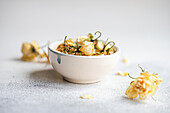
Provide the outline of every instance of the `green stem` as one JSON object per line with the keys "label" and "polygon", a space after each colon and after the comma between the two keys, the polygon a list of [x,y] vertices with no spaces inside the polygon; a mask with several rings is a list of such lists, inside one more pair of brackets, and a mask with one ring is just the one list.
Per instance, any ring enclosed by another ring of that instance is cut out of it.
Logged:
{"label": "green stem", "polygon": [[89,38],[85,39],[83,42],[92,40]]}
{"label": "green stem", "polygon": [[104,44],[105,46],[106,44],[109,39],[110,38],[107,38]]}
{"label": "green stem", "polygon": [[99,34],[99,36],[94,40],[97,40],[101,37],[102,33],[100,31],[96,31],[95,34],[95,36],[98,32]]}
{"label": "green stem", "polygon": [[145,71],[138,63],[138,67],[143,71],[141,72],[145,72]]}
{"label": "green stem", "polygon": [[67,55],[68,52],[67,51],[66,42],[67,36],[65,36],[64,41],[64,51]]}
{"label": "green stem", "polygon": [[95,48],[96,49],[100,51],[98,47],[94,46]]}
{"label": "green stem", "polygon": [[[109,52],[110,49],[114,47],[115,43],[112,41],[111,41],[106,44],[105,42],[104,47],[102,51],[103,53],[108,44],[113,43],[112,47],[111,47],[107,49]],[[108,50],[108,49],[109,49],[109,50]]]}
{"label": "green stem", "polygon": [[67,37],[67,36],[65,36],[64,41],[64,46],[67,44],[65,44]]}
{"label": "green stem", "polygon": [[132,79],[137,79],[131,76],[130,75],[128,72],[128,76]]}

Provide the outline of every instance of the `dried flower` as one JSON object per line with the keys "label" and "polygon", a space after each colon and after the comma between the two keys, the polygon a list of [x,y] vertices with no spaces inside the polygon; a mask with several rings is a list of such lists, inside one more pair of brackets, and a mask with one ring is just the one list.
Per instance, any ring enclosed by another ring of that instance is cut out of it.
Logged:
{"label": "dried flower", "polygon": [[22,45],[22,49],[21,50],[23,54],[22,59],[22,60],[27,61],[33,61],[39,54],[40,47],[39,46],[36,42],[37,41],[33,41],[30,43],[23,43]]}
{"label": "dried flower", "polygon": [[94,53],[94,46],[92,42],[84,42],[84,46],[82,46],[79,50],[84,54],[88,56],[92,56]]}
{"label": "dried flower", "polygon": [[162,81],[162,79],[156,76],[158,74],[151,74],[147,71],[145,71],[142,69],[143,72],[140,75],[142,76],[135,78],[135,80],[131,82],[129,87],[128,88],[125,93],[128,97],[128,98],[132,98],[132,99],[137,97],[139,94],[139,98],[142,100],[146,99],[148,95],[153,96],[156,92],[158,90],[158,86]]}
{"label": "dried flower", "polygon": [[33,61],[38,57],[43,58],[44,56],[47,60],[47,62],[45,63],[49,64],[50,63],[49,60],[48,56],[44,50],[42,48],[43,52],[44,53],[40,54],[40,50],[41,50],[39,45],[38,45],[36,41],[32,41],[31,43],[26,43],[28,42],[23,43],[22,46],[21,53],[22,51],[23,55],[21,59],[24,61]]}
{"label": "dried flower", "polygon": [[84,42],[90,40],[88,36],[82,36],[77,38],[77,43],[78,45],[82,45],[83,43]]}
{"label": "dried flower", "polygon": [[65,44],[68,46],[76,46],[76,44],[71,40],[73,39],[69,39],[65,41]]}
{"label": "dried flower", "polygon": [[102,41],[98,41],[96,44],[96,48],[101,51],[102,49],[103,51],[104,45]]}

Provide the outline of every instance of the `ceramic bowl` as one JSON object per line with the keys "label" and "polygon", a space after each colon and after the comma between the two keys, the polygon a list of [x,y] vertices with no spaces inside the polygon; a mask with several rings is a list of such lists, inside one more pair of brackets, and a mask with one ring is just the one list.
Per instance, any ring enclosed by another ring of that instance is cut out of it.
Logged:
{"label": "ceramic bowl", "polygon": [[63,41],[59,41],[57,42],[51,43],[48,48],[48,53],[51,65],[52,65],[55,71],[56,71],[64,77],[64,79],[70,82],[77,83],[93,83],[98,82],[106,75],[112,72],[118,62],[120,54],[120,52],[119,48],[115,47],[117,48],[117,52],[113,54],[109,55],[101,56],[79,56],[66,54],[56,51],[57,46],[62,43],[63,43]]}

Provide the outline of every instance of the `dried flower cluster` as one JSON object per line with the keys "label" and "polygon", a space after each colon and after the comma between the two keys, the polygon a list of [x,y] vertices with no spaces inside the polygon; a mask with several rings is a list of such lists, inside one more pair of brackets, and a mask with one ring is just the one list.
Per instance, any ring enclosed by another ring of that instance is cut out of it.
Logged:
{"label": "dried flower cluster", "polygon": [[[64,42],[65,43],[60,44],[57,48],[56,50],[66,54],[76,55],[83,56],[93,56],[104,55],[108,55],[112,54],[116,52],[116,48],[114,47],[115,43],[112,41],[108,42],[106,41],[105,43],[102,41],[97,40],[101,37],[101,32],[97,31],[95,34],[95,36],[98,32],[99,35],[95,40],[94,37],[90,32],[87,36],[84,36],[78,37],[75,43],[70,39],[66,40],[67,36],[65,37]],[[112,42],[112,46],[111,44]]]}
{"label": "dried flower cluster", "polygon": [[[31,43],[26,43],[28,42],[23,43],[22,46],[21,52],[23,53],[22,60],[25,61],[33,61],[37,58],[41,59],[45,57],[47,60],[46,64],[47,62],[49,65],[49,61],[48,56],[44,50],[40,48],[40,47],[37,43],[36,41],[32,41]],[[42,52],[44,53],[40,54],[40,50],[44,51]]]}
{"label": "dried flower cluster", "polygon": [[151,74],[147,71],[145,71],[140,67],[142,69],[142,73],[140,75],[142,76],[135,78],[135,80],[131,82],[129,87],[128,88],[125,93],[128,97],[128,98],[132,98],[132,99],[137,97],[139,94],[139,98],[142,100],[146,99],[149,94],[151,97],[155,94],[159,87],[158,86],[161,82],[162,84],[162,79],[156,76],[159,74]]}

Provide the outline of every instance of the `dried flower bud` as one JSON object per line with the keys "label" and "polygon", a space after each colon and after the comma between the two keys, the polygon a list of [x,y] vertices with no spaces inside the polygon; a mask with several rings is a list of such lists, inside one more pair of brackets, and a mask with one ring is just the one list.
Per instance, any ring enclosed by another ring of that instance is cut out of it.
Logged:
{"label": "dried flower bud", "polygon": [[92,56],[94,53],[94,44],[93,46],[92,42],[83,42],[85,43],[84,46],[82,46],[79,50],[84,54],[88,56]]}

